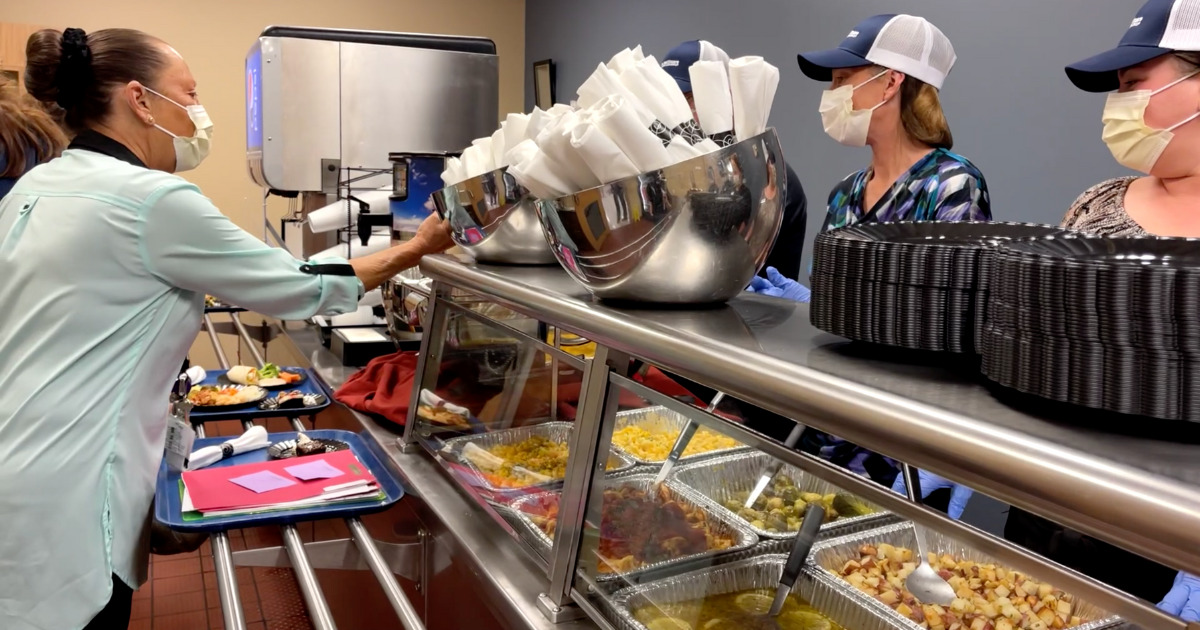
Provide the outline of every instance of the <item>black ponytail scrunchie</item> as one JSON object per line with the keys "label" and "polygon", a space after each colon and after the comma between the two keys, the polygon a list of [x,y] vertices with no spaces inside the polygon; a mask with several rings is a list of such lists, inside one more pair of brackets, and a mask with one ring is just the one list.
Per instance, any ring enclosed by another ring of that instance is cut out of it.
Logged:
{"label": "black ponytail scrunchie", "polygon": [[61,58],[56,77],[58,92],[56,101],[61,108],[68,109],[82,101],[92,81],[92,53],[88,43],[88,36],[84,30],[76,28],[69,28],[63,31],[61,49]]}

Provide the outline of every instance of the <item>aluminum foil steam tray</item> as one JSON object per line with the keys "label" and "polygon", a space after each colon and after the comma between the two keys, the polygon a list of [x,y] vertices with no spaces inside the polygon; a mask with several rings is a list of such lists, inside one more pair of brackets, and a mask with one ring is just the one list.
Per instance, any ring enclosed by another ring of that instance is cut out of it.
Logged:
{"label": "aluminum foil steam tray", "polygon": [[[915,550],[914,523],[906,522],[819,542],[813,547],[811,563],[827,571],[829,575],[860,595],[872,605],[892,616],[908,630],[920,630],[921,626],[896,612],[886,605],[860,592],[835,574],[848,560],[860,558],[858,550],[864,544],[876,546],[884,543]],[[954,557],[979,563],[1003,564],[991,557],[945,535],[925,528],[930,551],[939,555],[948,554]],[[1111,627],[1124,623],[1121,619],[1110,614],[1092,603],[1076,599],[1073,613],[1085,621],[1082,625],[1076,626],[1071,630],[1097,630]]]}
{"label": "aluminum foil steam tray", "polygon": [[[599,573],[595,579],[600,583],[611,583],[615,581],[624,581],[635,583],[656,579],[680,567],[687,567],[699,562],[717,562],[719,558],[749,550],[758,543],[758,537],[739,519],[713,512],[707,502],[693,492],[668,480],[664,486],[673,499],[685,507],[703,510],[707,514],[709,526],[715,534],[732,537],[734,544],[727,549],[707,551],[659,562],[643,565],[630,571],[619,573]],[[560,492],[555,491],[528,495],[515,499],[508,506],[519,514],[521,524],[528,530],[528,539],[537,541],[544,550],[550,550],[554,540],[544,532],[531,517],[531,513],[547,502],[558,499]],[[605,489],[631,485],[647,492],[655,492],[655,475],[624,475],[618,478],[604,480]]]}

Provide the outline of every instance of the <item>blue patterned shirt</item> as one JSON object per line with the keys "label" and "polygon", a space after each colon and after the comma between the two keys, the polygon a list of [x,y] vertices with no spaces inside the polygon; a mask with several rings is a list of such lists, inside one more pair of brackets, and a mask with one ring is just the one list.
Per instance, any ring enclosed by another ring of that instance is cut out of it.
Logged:
{"label": "blue patterned shirt", "polygon": [[865,189],[872,176],[870,168],[849,175],[834,188],[829,197],[827,217],[822,231],[864,222],[924,221],[931,220],[954,221],[986,221],[991,219],[990,198],[983,174],[965,158],[945,149],[938,148],[933,150],[915,164],[869,209],[863,208]]}
{"label": "blue patterned shirt", "polygon": [[[831,192],[823,231],[864,222],[923,221],[991,221],[990,197],[982,172],[965,158],[945,149],[939,148],[933,150],[915,164],[868,210],[863,208],[865,190],[873,172],[868,168],[847,176]],[[809,429],[804,436],[805,449],[863,476],[868,476],[888,486],[892,483],[896,470],[895,461],[825,433]]]}

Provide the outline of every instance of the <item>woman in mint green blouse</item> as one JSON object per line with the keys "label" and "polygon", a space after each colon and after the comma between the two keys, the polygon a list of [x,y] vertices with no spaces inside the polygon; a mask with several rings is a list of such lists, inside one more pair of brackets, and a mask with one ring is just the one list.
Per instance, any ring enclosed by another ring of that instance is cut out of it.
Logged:
{"label": "woman in mint green blouse", "polygon": [[431,217],[411,242],[359,259],[297,260],[285,251],[267,246],[232,223],[196,187],[173,173],[195,167],[207,154],[213,126],[198,100],[195,79],[178,53],[163,42],[138,31],[111,28],[88,35],[77,29],[38,32],[29,39],[26,84],[32,96],[62,105],[76,138],[62,156],[25,174],[0,204],[0,505],[0,628],[7,630],[69,630],[126,628],[132,591],[146,580],[152,494],[165,439],[166,394],[199,328],[205,293],[265,314],[292,320],[355,310],[363,293],[450,243],[445,227]]}

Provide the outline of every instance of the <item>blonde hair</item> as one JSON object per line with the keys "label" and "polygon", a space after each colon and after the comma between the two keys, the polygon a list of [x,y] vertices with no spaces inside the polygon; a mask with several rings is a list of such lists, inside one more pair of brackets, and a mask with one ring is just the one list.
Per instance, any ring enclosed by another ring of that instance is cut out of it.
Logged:
{"label": "blonde hair", "polygon": [[908,135],[917,141],[936,148],[951,149],[953,145],[953,137],[941,106],[938,90],[932,86],[906,74],[901,87],[901,122]]}
{"label": "blonde hair", "polygon": [[0,83],[0,155],[4,157],[0,177],[14,178],[22,175],[31,156],[35,163],[45,162],[60,154],[67,144],[67,137],[57,121],[34,100]]}

